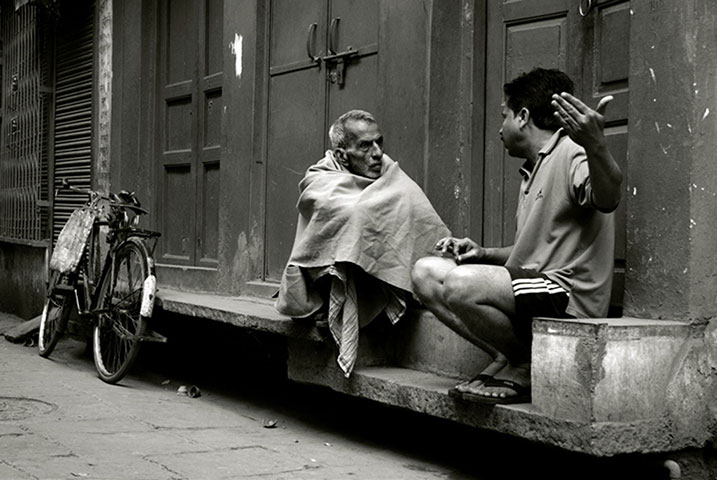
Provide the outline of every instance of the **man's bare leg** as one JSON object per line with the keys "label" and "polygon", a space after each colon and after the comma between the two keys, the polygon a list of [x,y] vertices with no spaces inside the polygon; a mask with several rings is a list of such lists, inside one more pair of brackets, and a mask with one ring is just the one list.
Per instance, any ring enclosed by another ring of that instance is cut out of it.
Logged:
{"label": "man's bare leg", "polygon": [[[484,372],[497,378],[513,381],[521,385],[530,386],[529,362],[529,346],[516,337],[510,318],[515,312],[514,297],[509,273],[504,267],[489,265],[457,265],[452,260],[438,257],[428,257],[419,261],[414,269],[414,290],[424,303],[442,322],[465,338],[491,354],[495,360]],[[489,397],[507,397],[515,395],[515,391],[505,387],[487,387],[482,380],[462,384],[459,390]]]}
{"label": "man's bare leg", "polygon": [[482,384],[484,378],[492,377],[504,368],[508,362],[506,356],[491,345],[475,335],[473,331],[447,306],[444,296],[444,288],[443,284],[447,273],[456,268],[457,264],[451,258],[433,257],[427,257],[420,260],[414,269],[414,290],[425,306],[437,316],[441,322],[470,342],[482,349],[492,357],[493,361],[473,379],[461,383],[456,386],[456,390],[463,391],[476,388]]}

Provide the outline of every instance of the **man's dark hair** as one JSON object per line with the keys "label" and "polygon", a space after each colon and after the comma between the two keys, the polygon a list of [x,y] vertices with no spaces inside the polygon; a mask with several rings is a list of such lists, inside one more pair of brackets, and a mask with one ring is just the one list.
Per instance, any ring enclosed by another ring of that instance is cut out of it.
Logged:
{"label": "man's dark hair", "polygon": [[503,87],[506,105],[516,114],[523,108],[527,108],[534,123],[540,129],[555,131],[559,129],[561,125],[554,115],[555,110],[551,103],[552,94],[558,94],[565,92],[572,94],[574,90],[574,84],[568,75],[558,69],[551,69],[535,68],[529,72],[521,74]]}

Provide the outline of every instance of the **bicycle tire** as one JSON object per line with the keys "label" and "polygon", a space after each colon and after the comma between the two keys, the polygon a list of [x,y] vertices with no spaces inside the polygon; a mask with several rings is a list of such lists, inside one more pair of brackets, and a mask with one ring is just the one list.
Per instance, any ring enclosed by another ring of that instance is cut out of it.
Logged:
{"label": "bicycle tire", "polygon": [[104,278],[101,286],[99,307],[104,313],[100,314],[93,336],[93,352],[94,362],[99,376],[105,383],[115,384],[124,377],[136,359],[140,345],[140,337],[145,334],[147,327],[145,319],[140,312],[145,280],[150,273],[150,262],[147,248],[141,240],[129,239],[117,248],[112,269]]}
{"label": "bicycle tire", "polygon": [[73,303],[69,293],[74,290],[74,284],[68,274],[63,274],[53,270],[48,287],[48,292],[41,318],[38,336],[38,352],[41,357],[48,358],[56,346],[59,340],[62,336],[67,326],[71,309]]}

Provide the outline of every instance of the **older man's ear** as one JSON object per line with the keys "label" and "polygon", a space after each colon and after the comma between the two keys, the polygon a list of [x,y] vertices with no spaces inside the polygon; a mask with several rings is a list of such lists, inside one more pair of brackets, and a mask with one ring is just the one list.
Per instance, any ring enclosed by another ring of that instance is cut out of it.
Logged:
{"label": "older man's ear", "polygon": [[347,154],[345,150],[345,149],[339,147],[334,150],[335,159],[336,158],[342,166],[347,167],[348,167],[348,163]]}

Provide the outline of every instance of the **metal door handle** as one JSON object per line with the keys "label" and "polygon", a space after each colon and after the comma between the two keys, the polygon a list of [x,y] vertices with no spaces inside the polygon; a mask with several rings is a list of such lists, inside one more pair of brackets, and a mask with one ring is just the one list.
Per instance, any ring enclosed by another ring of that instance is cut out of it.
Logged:
{"label": "metal door handle", "polygon": [[337,54],[335,44],[336,40],[336,36],[338,24],[340,20],[340,17],[334,17],[331,21],[330,25],[328,41],[328,52],[333,55]]}
{"label": "metal door handle", "polygon": [[[579,8],[579,12],[581,16],[586,17],[589,13],[591,10],[593,6],[593,1],[591,0],[580,0]],[[584,7],[585,3],[586,4],[588,5]]]}
{"label": "metal door handle", "polygon": [[320,63],[321,59],[320,57],[314,54],[315,50],[316,36],[317,23],[312,23],[309,27],[307,34],[306,45],[307,56],[314,62]]}

